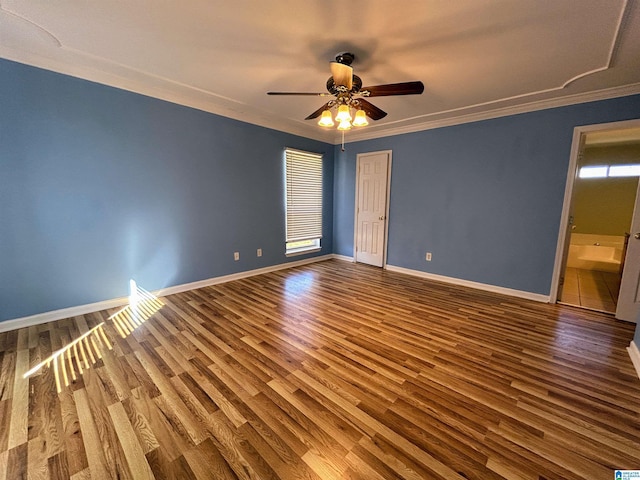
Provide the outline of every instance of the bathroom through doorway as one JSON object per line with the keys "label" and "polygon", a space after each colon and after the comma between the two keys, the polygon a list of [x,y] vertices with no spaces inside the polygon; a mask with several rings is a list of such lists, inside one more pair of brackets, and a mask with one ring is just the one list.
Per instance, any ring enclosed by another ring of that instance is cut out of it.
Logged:
{"label": "bathroom through doorway", "polygon": [[631,231],[640,175],[640,126],[615,130],[590,131],[582,134],[571,198],[571,204],[563,262],[558,291],[557,302],[608,313],[615,314],[617,309],[625,262],[630,241],[640,241],[632,237],[636,232]]}

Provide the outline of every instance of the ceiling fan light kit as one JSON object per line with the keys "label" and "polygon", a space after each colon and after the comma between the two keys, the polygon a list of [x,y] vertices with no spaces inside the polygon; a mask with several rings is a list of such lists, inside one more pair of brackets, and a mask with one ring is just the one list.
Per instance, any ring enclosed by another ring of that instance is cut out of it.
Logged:
{"label": "ceiling fan light kit", "polygon": [[353,121],[352,125],[356,127],[367,126],[368,124],[366,113],[362,110],[360,109],[356,111],[355,118]]}
{"label": "ceiling fan light kit", "polygon": [[351,129],[351,124],[350,122],[345,120],[340,122],[337,128],[340,131],[346,131]]}
{"label": "ceiling fan light kit", "polygon": [[[339,106],[335,119],[339,124],[337,129],[343,131],[348,130],[352,127],[361,127],[369,125],[365,111],[360,108],[358,100],[352,99],[348,103],[344,103]],[[326,108],[322,113],[320,120],[318,121],[318,125],[325,127],[331,127],[335,125],[332,116],[330,108]],[[357,109],[353,118],[351,115],[351,106]]]}
{"label": "ceiling fan light kit", "polygon": [[[356,57],[353,53],[346,52],[336,56],[336,62],[330,62],[331,77],[327,81],[326,87],[329,93],[287,92],[268,92],[268,95],[307,95],[325,96],[332,95],[336,97],[305,118],[306,121],[320,117],[318,125],[326,128],[333,127],[338,122],[337,129],[343,132],[349,130],[352,126],[361,127],[369,124],[367,117],[375,121],[385,117],[388,114],[363,98],[364,97],[404,95],[423,94],[424,86],[421,81],[415,81],[366,87],[362,87],[362,80],[358,76],[353,74],[353,69],[350,65]],[[331,112],[332,108],[337,108],[337,113],[334,120]],[[351,113],[352,108],[355,112],[353,118]]]}
{"label": "ceiling fan light kit", "polygon": [[349,106],[347,104],[343,104],[338,107],[338,112],[335,118],[337,122],[342,122],[346,121],[350,122],[352,119]]}
{"label": "ceiling fan light kit", "polygon": [[318,125],[322,126],[323,127],[333,127],[335,124],[333,120],[331,112],[329,109],[325,109],[322,113],[322,115],[318,123]]}

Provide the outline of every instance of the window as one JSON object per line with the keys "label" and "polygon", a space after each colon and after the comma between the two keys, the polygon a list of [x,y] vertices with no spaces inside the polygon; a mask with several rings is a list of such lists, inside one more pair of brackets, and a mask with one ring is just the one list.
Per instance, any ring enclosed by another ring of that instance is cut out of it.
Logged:
{"label": "window", "polygon": [[285,149],[286,240],[286,253],[290,255],[306,253],[320,249],[320,240],[322,236],[322,155],[290,149]]}
{"label": "window", "polygon": [[579,178],[606,178],[607,176],[608,166],[592,166],[590,167],[581,167],[579,173]]}
{"label": "window", "polygon": [[640,165],[636,164],[632,164],[628,165],[611,165],[609,168],[609,172],[608,177],[621,177],[640,176]]}
{"label": "window", "polygon": [[595,178],[618,177],[633,177],[640,176],[640,164],[622,164],[620,165],[615,165],[585,166],[580,168],[579,173],[579,178]]}

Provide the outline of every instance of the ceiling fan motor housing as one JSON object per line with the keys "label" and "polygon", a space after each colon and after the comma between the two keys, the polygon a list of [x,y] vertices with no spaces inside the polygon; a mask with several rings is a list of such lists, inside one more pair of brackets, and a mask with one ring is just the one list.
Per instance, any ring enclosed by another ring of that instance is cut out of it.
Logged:
{"label": "ceiling fan motor housing", "polygon": [[353,62],[355,58],[354,54],[349,52],[345,52],[345,53],[338,54],[336,57],[336,62],[346,65],[350,66],[352,62]]}
{"label": "ceiling fan motor housing", "polygon": [[[326,84],[326,87],[329,93],[333,95],[337,95],[341,93],[338,86],[336,86],[333,77],[329,77]],[[350,91],[352,94],[358,93],[362,86],[362,81],[360,77],[354,74],[352,77],[352,87]]]}

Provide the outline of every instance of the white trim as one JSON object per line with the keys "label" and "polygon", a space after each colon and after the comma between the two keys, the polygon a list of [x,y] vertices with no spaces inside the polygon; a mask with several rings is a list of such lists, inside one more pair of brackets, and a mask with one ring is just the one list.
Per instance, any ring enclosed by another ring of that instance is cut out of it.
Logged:
{"label": "white trim", "polygon": [[391,186],[392,164],[392,150],[386,150],[380,153],[388,153],[387,178],[386,195],[385,226],[384,241],[383,264],[383,269],[387,262],[388,255],[389,233],[390,204],[391,198]]}
{"label": "white trim", "polygon": [[[184,84],[99,57],[93,56],[64,46],[56,47],[66,51],[80,59],[74,66],[60,59],[47,58],[42,55],[16,50],[0,44],[0,58],[109,86],[256,125],[336,145],[341,144],[342,138],[338,131],[318,128],[316,124],[298,120],[276,118],[259,111],[254,111],[247,105],[219,95],[213,92]],[[535,111],[633,95],[640,93],[640,82],[627,85],[533,101],[527,103],[494,108],[490,110],[472,111],[531,96],[542,95],[564,90],[564,86],[538,92],[531,92],[512,98],[502,98],[476,105],[470,105],[447,111],[437,111],[409,119],[396,121],[401,125],[396,126],[391,122],[358,130],[350,130],[347,143],[386,137],[485,120]],[[108,63],[113,67],[111,72],[102,71],[97,65]],[[406,124],[416,120],[420,122]],[[577,80],[573,78],[568,83]],[[455,115],[440,118],[450,114]]]}
{"label": "white trim", "polygon": [[344,256],[346,255],[333,254],[333,258],[338,260],[343,261],[354,263],[355,262],[354,257]]}
{"label": "white trim", "polygon": [[21,328],[29,327],[49,322],[81,315],[122,306],[127,304],[129,300],[128,296],[77,306],[51,311],[24,317],[2,321],[0,321],[0,333]]}
{"label": "white trim", "polygon": [[386,269],[390,271],[415,276],[426,279],[450,284],[454,285],[467,287],[485,291],[545,303],[549,303],[549,296],[518,290],[471,281],[420,271],[391,265],[387,265]]}
{"label": "white trim", "polygon": [[321,251],[321,247],[318,247],[314,246],[312,247],[306,247],[302,249],[294,249],[287,251],[286,250],[285,256],[287,257],[291,257],[298,256],[306,254],[315,253]]}
{"label": "white trim", "polygon": [[[58,59],[44,57],[38,54],[23,52],[0,45],[0,59],[4,59],[41,69],[127,91],[247,123],[331,144],[337,144],[333,131],[318,128],[315,122],[310,123],[303,120],[297,120],[268,116],[262,111],[257,111],[246,104],[219,95],[211,91],[180,83],[165,77],[159,76],[99,57],[94,56],[62,46],[58,48],[80,57],[85,64],[79,63],[72,65]],[[99,70],[96,63],[108,63],[112,67],[110,72]]]}
{"label": "white trim", "polygon": [[389,222],[391,191],[392,154],[392,150],[377,151],[358,153],[356,158],[355,195],[354,218],[354,231],[353,254],[354,261],[357,262],[358,218],[359,187],[360,161],[362,157],[381,154],[387,154],[387,179],[385,205],[384,236],[383,242],[384,244],[383,251],[382,268],[386,267],[388,246]]}
{"label": "white trim", "polygon": [[636,343],[632,341],[627,349],[631,359],[636,371],[638,378],[640,378],[640,351]]}
{"label": "white trim", "polygon": [[[554,108],[635,95],[640,93],[640,83],[633,84],[555,98],[533,101],[528,103],[496,108],[468,114],[462,113],[456,116],[432,120],[395,127],[390,127],[388,122],[379,126],[380,130],[376,131],[376,126],[372,126],[356,131],[352,130],[349,134],[349,143],[429,130],[475,122]],[[424,115],[424,117],[444,115],[448,112],[435,112]],[[337,137],[333,141],[334,145],[341,144]],[[508,99],[499,99],[490,103],[499,103]],[[463,109],[470,110],[475,107],[470,106]]]}
{"label": "white trim", "polygon": [[215,277],[195,282],[169,287],[152,292],[155,295],[159,297],[180,293],[191,290],[241,279],[290,268],[332,259],[334,257],[330,254],[281,264],[261,268],[227,275],[219,277]]}
{"label": "white trim", "polygon": [[[0,333],[72,317],[123,306],[129,302],[129,297],[121,297],[89,304],[62,309],[4,321],[0,321]],[[330,254],[321,256],[285,263],[208,279],[185,284],[168,287],[151,292],[155,296],[160,297],[227,282],[285,269],[323,261],[335,258],[343,260],[341,256]]]}
{"label": "white trim", "polygon": [[564,254],[567,247],[566,243],[568,240],[567,236],[573,191],[577,169],[578,159],[582,148],[583,134],[578,126],[574,130],[569,163],[561,216],[556,248],[556,252],[549,295],[551,304],[557,302],[560,278],[562,274]]}

